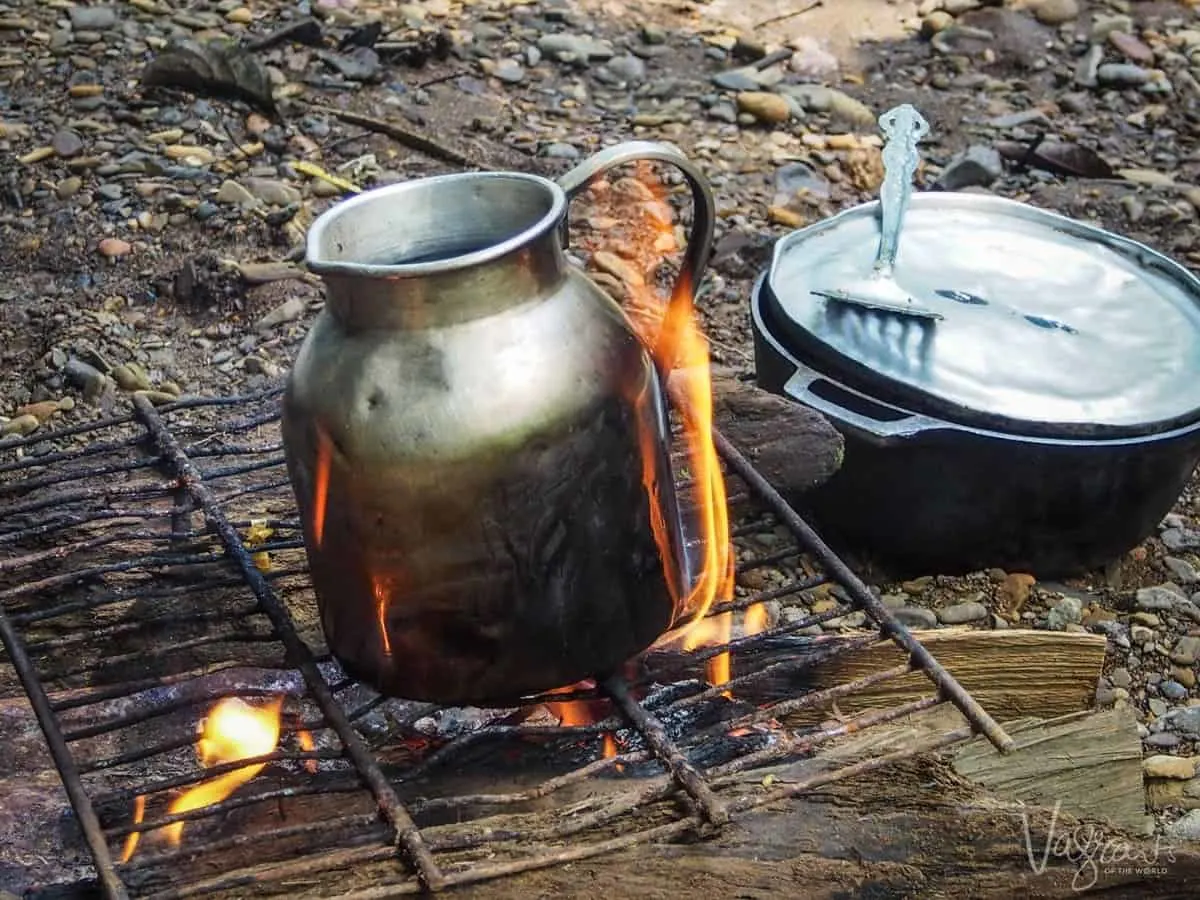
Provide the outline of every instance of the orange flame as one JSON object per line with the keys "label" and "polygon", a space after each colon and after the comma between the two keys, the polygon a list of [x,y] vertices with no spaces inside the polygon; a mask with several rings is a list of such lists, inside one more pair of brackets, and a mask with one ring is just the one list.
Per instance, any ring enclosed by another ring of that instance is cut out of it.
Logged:
{"label": "orange flame", "polygon": [[587,703],[583,701],[566,701],[562,702],[553,702],[545,704],[549,712],[559,720],[561,726],[570,727],[590,724],[595,721],[591,714]]}
{"label": "orange flame", "polygon": [[376,605],[376,618],[379,629],[381,642],[384,655],[390,657],[392,653],[389,631],[387,624],[387,615],[390,604],[390,597],[387,585],[380,576],[374,574],[371,576],[373,587],[373,592]]}
{"label": "orange flame", "polygon": [[677,380],[687,453],[696,491],[696,500],[701,516],[700,526],[704,557],[696,583],[682,607],[691,617],[689,632],[701,621],[715,602],[726,602],[733,596],[733,574],[726,490],[718,456],[712,438],[712,392],[707,345],[695,320],[689,285],[681,285],[680,294],[668,304],[658,346],[654,351],[660,365],[667,366],[676,359],[687,375]]}
{"label": "orange flame", "polygon": [[[618,756],[618,746],[615,738],[612,733],[605,733],[603,736],[602,754],[604,759],[610,759]],[[623,773],[625,768],[624,765],[618,762],[613,764],[613,769],[618,773]]]}
{"label": "orange flame", "polygon": [[[603,737],[603,746],[602,750],[604,758],[611,758],[616,756],[618,752],[615,737],[610,733],[605,733]],[[619,771],[621,766],[617,766]]]}
{"label": "orange flame", "polygon": [[[141,832],[135,831],[127,835],[124,844],[121,860],[122,864],[129,862],[133,855],[140,840]],[[145,807],[145,795],[139,795],[135,797],[133,825],[140,825],[144,819]]]}
{"label": "orange flame", "polygon": [[315,429],[316,439],[316,448],[313,499],[313,535],[315,544],[318,548],[322,545],[326,518],[332,451],[332,442],[326,433],[319,426]]}
{"label": "orange flame", "polygon": [[[585,700],[570,700],[559,702],[547,702],[543,704],[549,713],[559,720],[560,725],[568,727],[592,724],[599,720],[592,703]],[[604,733],[602,749],[604,758],[610,758],[617,755],[617,746],[614,736],[610,733]],[[550,691],[550,695],[589,689],[595,686],[592,681],[584,681],[579,683]],[[624,767],[617,765],[617,770],[622,771]]]}
{"label": "orange flame", "polygon": [[763,603],[758,603],[749,607],[745,612],[743,625],[744,633],[748,636],[759,633],[767,629],[769,623],[769,619],[766,607]]}
{"label": "orange flame", "polygon": [[[279,697],[264,707],[255,707],[236,697],[224,698],[216,704],[203,724],[196,750],[199,761],[205,767],[230,763],[271,753],[278,744],[280,729],[280,714],[284,698]],[[167,811],[172,814],[196,810],[220,802],[257,775],[266,763],[256,763],[224,774],[191,788],[172,802]],[[180,821],[164,826],[168,840],[176,846],[180,843],[185,822]]]}
{"label": "orange flame", "polygon": [[[671,631],[657,642],[661,644],[681,642],[685,650],[729,641],[732,623],[727,614],[704,620],[714,603],[724,603],[733,597],[734,576],[725,482],[712,436],[713,404],[709,349],[694,310],[694,285],[682,277],[669,303],[662,302],[649,286],[627,283],[633,314],[660,371],[675,373],[672,393],[683,419],[683,434],[697,509],[703,553],[697,579],[686,597],[682,597],[672,570],[664,517],[655,488],[659,477],[654,434],[641,434],[643,484],[651,504],[652,525],[676,608]],[[677,246],[672,228],[672,218],[662,188],[655,189],[646,174],[647,164],[640,164],[639,181],[653,197],[642,205],[642,224],[651,234],[642,249],[651,254],[651,265]],[[729,679],[729,661],[727,652],[708,662],[709,682],[720,685]]]}
{"label": "orange flame", "polygon": [[[311,733],[307,730],[301,729],[296,731],[296,739],[301,750],[307,752],[315,750],[315,743]],[[312,758],[304,760],[304,768],[311,774],[317,774],[319,768],[317,760]]]}

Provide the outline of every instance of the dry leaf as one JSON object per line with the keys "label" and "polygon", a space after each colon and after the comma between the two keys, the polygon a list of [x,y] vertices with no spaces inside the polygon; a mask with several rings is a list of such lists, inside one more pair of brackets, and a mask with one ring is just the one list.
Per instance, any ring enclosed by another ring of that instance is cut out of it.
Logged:
{"label": "dry leaf", "polygon": [[203,44],[187,41],[174,44],[148,64],[142,74],[141,81],[144,87],[175,87],[203,94],[235,96],[257,105],[268,111],[275,111],[270,78],[264,66],[254,55],[235,44],[215,39]]}
{"label": "dry leaf", "polygon": [[1021,573],[1011,573],[1006,576],[999,589],[998,596],[1000,612],[1008,618],[1014,618],[1020,614],[1028,600],[1033,586],[1037,582],[1033,575]]}

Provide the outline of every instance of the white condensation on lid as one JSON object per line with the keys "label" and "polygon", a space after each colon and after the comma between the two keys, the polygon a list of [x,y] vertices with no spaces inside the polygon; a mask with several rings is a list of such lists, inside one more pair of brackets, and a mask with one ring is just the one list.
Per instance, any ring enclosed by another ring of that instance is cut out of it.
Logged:
{"label": "white condensation on lid", "polygon": [[1019,421],[1128,428],[1200,414],[1200,284],[1181,267],[1133,242],[1012,201],[966,194],[939,193],[914,195],[903,224],[894,276],[915,301],[945,317],[929,324],[860,310],[810,294],[855,282],[871,271],[880,234],[876,204],[858,207],[782,239],[777,246],[769,286],[787,320],[827,348],[890,381],[967,410]]}

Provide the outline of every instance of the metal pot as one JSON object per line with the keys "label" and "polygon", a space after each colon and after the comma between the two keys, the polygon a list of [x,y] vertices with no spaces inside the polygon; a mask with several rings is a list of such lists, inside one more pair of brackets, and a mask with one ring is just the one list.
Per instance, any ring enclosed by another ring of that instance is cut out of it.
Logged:
{"label": "metal pot", "polygon": [[386,694],[442,703],[501,704],[611,671],[672,627],[693,577],[688,548],[696,545],[681,523],[670,465],[667,417],[661,378],[620,307],[565,258],[568,199],[608,168],[639,159],[670,162],[687,176],[695,204],[694,224],[680,279],[695,284],[709,256],[713,225],[713,197],[701,175],[675,149],[638,141],[599,152],[556,182],[529,174],[473,173],[431,177],[385,187],[338,204],[313,223],[308,239],[307,266],[325,280],[328,300],[297,355],[284,401],[283,438],[326,638],[331,650],[349,673]]}
{"label": "metal pot", "polygon": [[772,268],[754,287],[752,319],[759,384],[824,413],[846,438],[844,465],[827,483],[795,500],[831,538],[903,571],[954,574],[993,566],[1058,578],[1113,561],[1150,535],[1175,502],[1200,458],[1200,282],[1168,258],[1123,237],[1012,201],[974,194],[924,193],[912,197],[894,277],[932,317],[908,318],[823,300],[810,291],[867,270],[879,231],[877,203],[865,204],[786,237],[777,244]]}

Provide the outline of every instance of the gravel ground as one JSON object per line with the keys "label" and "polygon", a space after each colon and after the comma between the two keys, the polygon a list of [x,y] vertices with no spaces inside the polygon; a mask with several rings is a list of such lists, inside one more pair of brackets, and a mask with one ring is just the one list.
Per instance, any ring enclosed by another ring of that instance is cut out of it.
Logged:
{"label": "gravel ground", "polygon": [[[719,242],[701,306],[717,363],[743,373],[753,370],[745,300],[774,238],[874,195],[882,175],[874,116],[899,102],[914,102],[933,126],[918,182],[999,194],[1119,230],[1196,268],[1200,263],[1200,160],[1195,129],[1200,93],[1200,24],[1192,3],[1064,0],[788,3],[522,0],[291,3],[140,0],[111,4],[0,0],[0,432],[9,436],[85,421],[127,404],[130,391],[149,391],[152,399],[248,391],[281,377],[322,300],[320,284],[298,266],[306,225],[345,191],[472,165],[558,174],[598,147],[633,137],[674,141],[705,169],[719,198]],[[1130,702],[1142,717],[1149,770],[1172,800],[1161,821],[1171,836],[1199,838],[1200,802],[1193,755],[1200,744],[1200,569],[1197,494],[1193,484],[1157,536],[1093,577],[1058,585],[999,571],[878,585],[885,600],[912,626],[1045,627],[1107,634],[1111,668],[1099,687],[1098,703]],[[635,291],[660,249],[637,246],[603,196],[591,196],[572,220],[577,253],[618,296]],[[1025,166],[1012,162],[1012,145],[1041,138],[1077,148]],[[742,587],[759,589],[781,574],[755,569]],[[245,50],[221,52],[205,41],[238,38]],[[833,600],[817,594],[806,609],[819,612]],[[651,214],[658,199],[632,195]],[[849,616],[826,627],[854,628]]]}

